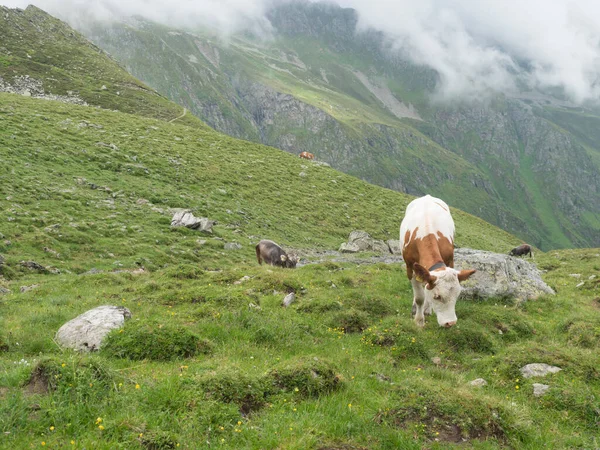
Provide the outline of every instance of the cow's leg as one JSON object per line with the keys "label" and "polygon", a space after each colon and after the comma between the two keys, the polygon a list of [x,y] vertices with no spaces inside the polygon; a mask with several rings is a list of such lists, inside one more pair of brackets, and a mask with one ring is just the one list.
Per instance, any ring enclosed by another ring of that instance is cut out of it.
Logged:
{"label": "cow's leg", "polygon": [[424,300],[424,314],[427,315],[431,315],[432,311],[431,303],[426,300]]}
{"label": "cow's leg", "polygon": [[420,327],[424,327],[424,291],[422,283],[413,278],[411,282],[413,289],[414,296],[413,301],[413,308],[414,316],[416,324]]}

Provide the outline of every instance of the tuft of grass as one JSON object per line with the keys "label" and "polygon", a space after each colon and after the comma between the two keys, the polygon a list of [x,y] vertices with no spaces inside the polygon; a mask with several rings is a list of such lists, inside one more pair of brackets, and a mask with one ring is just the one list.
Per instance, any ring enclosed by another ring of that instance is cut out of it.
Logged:
{"label": "tuft of grass", "polygon": [[268,375],[272,382],[274,387],[283,391],[297,393],[301,396],[306,397],[317,397],[334,391],[341,388],[343,385],[342,377],[332,363],[327,360],[321,358],[304,356],[293,360],[273,369]]}
{"label": "tuft of grass", "polygon": [[149,359],[150,360],[165,361],[182,358],[187,358],[198,355],[209,355],[213,350],[213,345],[210,341],[201,338],[192,332],[186,327],[170,323],[146,322],[130,320],[123,328],[113,331],[106,337],[101,350],[107,356],[137,360]]}

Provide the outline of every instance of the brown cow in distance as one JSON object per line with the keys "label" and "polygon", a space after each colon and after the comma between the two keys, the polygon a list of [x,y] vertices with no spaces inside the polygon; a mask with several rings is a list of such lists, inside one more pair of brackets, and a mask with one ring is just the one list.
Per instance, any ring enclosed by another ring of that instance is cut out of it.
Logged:
{"label": "brown cow in distance", "polygon": [[304,151],[299,154],[300,159],[301,158],[310,160],[314,160],[315,157],[314,154],[313,154],[309,152]]}
{"label": "brown cow in distance", "polygon": [[523,244],[519,246],[512,249],[509,253],[510,256],[523,256],[529,254],[530,257],[533,257],[533,254],[531,246],[527,244]]}
{"label": "brown cow in distance", "polygon": [[258,262],[261,266],[263,260],[268,264],[275,266],[286,268],[295,268],[298,261],[298,257],[288,255],[281,247],[271,240],[261,240],[256,246],[256,254]]}

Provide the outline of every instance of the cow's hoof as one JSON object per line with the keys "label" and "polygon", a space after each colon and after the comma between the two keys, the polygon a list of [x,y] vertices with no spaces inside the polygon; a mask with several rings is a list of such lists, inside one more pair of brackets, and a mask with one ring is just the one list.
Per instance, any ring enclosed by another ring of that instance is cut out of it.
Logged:
{"label": "cow's hoof", "polygon": [[415,321],[416,325],[421,328],[423,328],[425,324],[424,318],[423,317],[421,318],[416,318]]}

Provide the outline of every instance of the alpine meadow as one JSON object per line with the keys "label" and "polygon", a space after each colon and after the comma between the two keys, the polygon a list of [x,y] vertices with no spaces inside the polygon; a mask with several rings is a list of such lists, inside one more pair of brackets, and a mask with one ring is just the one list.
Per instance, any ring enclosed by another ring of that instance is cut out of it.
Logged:
{"label": "alpine meadow", "polygon": [[[272,23],[287,24],[287,34],[266,43],[250,32],[230,36],[227,44],[205,30],[185,31],[137,17],[121,22],[94,22],[83,34],[34,5],[24,9],[0,7],[0,449],[286,449],[345,450],[402,449],[600,448],[600,254],[599,239],[597,116],[592,110],[562,107],[557,103],[495,96],[485,113],[471,106],[436,107],[428,102],[427,89],[437,81],[431,69],[387,60],[373,50],[379,34],[355,40],[340,23],[356,27],[355,13],[331,4],[286,1],[269,12]],[[441,328],[432,313],[419,328],[412,317],[413,287],[398,249],[399,227],[413,196],[429,193],[447,201],[455,224],[454,249],[458,263],[481,262],[456,304],[457,325]],[[102,345],[92,345],[91,335],[80,352],[65,346],[58,330],[80,315],[103,305],[119,312],[119,323],[83,322],[82,328],[103,331]],[[300,261],[294,269],[258,263],[256,244],[271,239]],[[338,250],[359,229],[367,233],[368,249]],[[184,212],[205,220],[206,229],[176,225],[174,218]],[[486,134],[504,153],[476,153]],[[533,256],[508,256],[525,238],[533,247]],[[514,127],[487,128],[493,115]],[[315,161],[298,158],[300,150],[315,153]]]}

